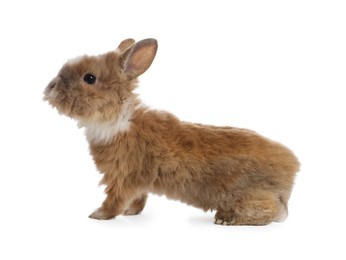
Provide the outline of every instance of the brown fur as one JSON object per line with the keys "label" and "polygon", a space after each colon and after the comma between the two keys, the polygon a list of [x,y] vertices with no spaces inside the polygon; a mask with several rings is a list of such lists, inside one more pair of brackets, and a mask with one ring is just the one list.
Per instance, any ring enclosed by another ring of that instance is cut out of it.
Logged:
{"label": "brown fur", "polygon": [[[101,207],[89,217],[99,219],[109,219],[121,214],[129,215],[138,214],[143,210],[148,193],[164,194],[169,198],[175,199],[205,210],[216,210],[215,223],[227,225],[261,225],[283,220],[287,214],[287,206],[296,173],[299,169],[299,162],[291,151],[280,144],[249,130],[229,127],[219,127],[182,122],[169,113],[152,110],[142,106],[136,95],[132,92],[137,83],[136,78],[147,70],[155,56],[157,45],[156,40],[148,39],[136,43],[130,38],[120,44],[117,51],[94,57],[84,57],[66,64],[45,90],[45,99],[62,113],[79,121],[80,125],[86,127],[86,132],[90,145],[90,151],[99,170],[104,174],[101,183],[107,185],[106,192],[107,196]],[[115,128],[111,135],[100,139],[90,129],[95,126],[96,131],[108,124]],[[98,78],[94,85],[90,85],[83,81],[83,76],[90,72]],[[114,120],[121,123],[115,127]],[[126,114],[131,116],[127,121]]]}

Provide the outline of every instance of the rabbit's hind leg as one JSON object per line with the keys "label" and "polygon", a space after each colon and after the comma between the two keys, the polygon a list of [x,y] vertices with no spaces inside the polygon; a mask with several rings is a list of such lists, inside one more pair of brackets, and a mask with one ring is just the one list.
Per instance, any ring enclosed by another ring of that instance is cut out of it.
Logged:
{"label": "rabbit's hind leg", "polygon": [[232,203],[228,204],[231,206],[228,210],[222,207],[218,207],[215,217],[215,224],[224,225],[265,225],[270,223],[273,221],[282,221],[287,215],[287,210],[283,202],[279,199],[277,195],[269,191],[268,191],[250,189],[246,191],[243,190],[241,194],[235,195],[232,198]]}

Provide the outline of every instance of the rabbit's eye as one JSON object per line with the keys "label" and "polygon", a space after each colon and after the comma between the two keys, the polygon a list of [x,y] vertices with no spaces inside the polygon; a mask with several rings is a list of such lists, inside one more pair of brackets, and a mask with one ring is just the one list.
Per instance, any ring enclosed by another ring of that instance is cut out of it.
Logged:
{"label": "rabbit's eye", "polygon": [[84,81],[88,84],[94,84],[96,81],[96,76],[93,75],[89,73],[84,76]]}

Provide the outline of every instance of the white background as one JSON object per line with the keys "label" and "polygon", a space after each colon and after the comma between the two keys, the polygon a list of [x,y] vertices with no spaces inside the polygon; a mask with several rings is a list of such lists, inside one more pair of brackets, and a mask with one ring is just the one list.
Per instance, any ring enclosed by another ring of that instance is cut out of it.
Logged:
{"label": "white background", "polygon": [[[33,1],[2,1],[0,5],[0,153],[0,259],[139,259],[271,259],[345,259],[345,221],[346,129],[345,125],[346,49],[346,10],[344,1],[294,1],[115,1]],[[168,110],[184,120],[219,125],[228,125],[249,128],[285,144],[296,153],[302,164],[290,202],[290,214],[286,222],[262,227],[226,227],[213,225],[213,215],[162,197],[151,196],[141,216],[121,217],[108,221],[96,221],[86,217],[104,200],[103,189],[96,186],[101,177],[93,164],[82,129],[78,129],[75,122],[59,114],[42,101],[42,91],[67,59],[83,54],[99,54],[116,48],[119,42],[128,37],[138,40],[152,36],[159,41],[158,54],[151,68],[141,78],[140,93],[143,101],[152,107]]]}

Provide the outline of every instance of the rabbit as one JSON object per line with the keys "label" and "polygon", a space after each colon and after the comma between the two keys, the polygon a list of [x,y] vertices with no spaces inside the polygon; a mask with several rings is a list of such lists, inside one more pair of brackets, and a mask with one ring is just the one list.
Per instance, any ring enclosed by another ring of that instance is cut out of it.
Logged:
{"label": "rabbit", "polygon": [[121,42],[117,49],[97,56],[82,56],[68,61],[44,90],[44,100],[61,113],[76,120],[79,127],[84,128],[90,151],[97,168],[104,175],[99,183],[105,185],[106,198],[100,207],[93,212],[89,217],[93,219],[106,220],[121,215],[136,215],[142,211],[146,203],[148,193],[163,195],[170,199],[177,200],[206,211],[216,211],[214,224],[225,225],[265,225],[274,222],[283,222],[288,214],[287,206],[296,174],[299,170],[300,164],[295,155],[287,148],[279,143],[266,138],[250,130],[232,127],[220,127],[192,123],[181,121],[170,113],[152,109],[143,104],[134,91],[138,84],[138,77],[150,67],[157,52],[158,44],[156,40],[148,38],[137,42],[131,38]]}

